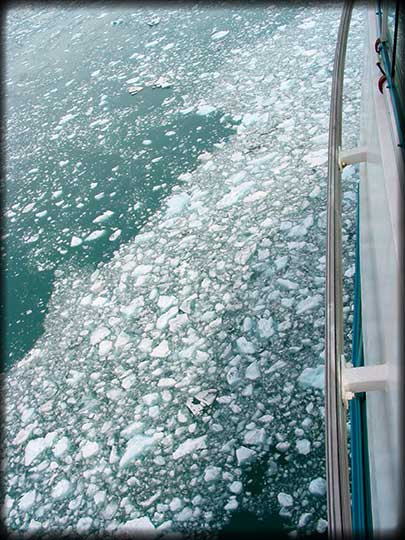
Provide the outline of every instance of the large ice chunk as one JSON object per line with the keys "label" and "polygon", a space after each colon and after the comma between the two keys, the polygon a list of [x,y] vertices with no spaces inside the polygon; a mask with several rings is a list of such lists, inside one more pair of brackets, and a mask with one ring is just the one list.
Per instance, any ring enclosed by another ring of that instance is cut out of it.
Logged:
{"label": "large ice chunk", "polygon": [[110,334],[110,330],[106,327],[102,326],[93,331],[90,337],[90,341],[91,345],[95,345],[99,343],[106,337]]}
{"label": "large ice chunk", "polygon": [[255,380],[259,378],[260,376],[260,372],[259,367],[256,361],[254,361],[246,368],[245,377],[250,380]]}
{"label": "large ice chunk", "polygon": [[54,499],[62,499],[66,497],[70,494],[72,487],[72,486],[69,480],[65,479],[61,479],[56,485],[53,489],[51,495]]}
{"label": "large ice chunk", "polygon": [[298,303],[296,313],[298,314],[315,309],[317,307],[322,304],[323,300],[323,298],[320,294],[316,294],[316,295],[307,298],[303,300]]}
{"label": "large ice chunk", "polygon": [[242,354],[254,354],[255,352],[255,346],[244,337],[241,337],[236,340],[237,347]]}
{"label": "large ice chunk", "polygon": [[310,482],[309,487],[309,492],[313,494],[319,496],[324,496],[326,493],[326,483],[324,479],[320,477],[318,477]]}
{"label": "large ice chunk", "polygon": [[256,452],[244,446],[242,446],[236,450],[236,456],[238,464],[239,465],[250,462],[254,457],[256,454]]}
{"label": "large ice chunk", "polygon": [[120,461],[119,464],[120,467],[124,467],[131,464],[137,457],[145,452],[149,448],[156,443],[156,440],[152,437],[141,435],[136,435],[128,441],[125,452]]}
{"label": "large ice chunk", "polygon": [[255,184],[253,181],[249,181],[242,183],[233,189],[228,193],[222,197],[216,206],[220,209],[226,208],[231,206],[238,202],[241,198],[252,190]]}
{"label": "large ice chunk", "polygon": [[284,507],[292,506],[293,502],[293,497],[290,495],[283,492],[280,492],[277,496],[277,498],[279,502],[280,505]]}
{"label": "large ice chunk", "polygon": [[190,196],[186,193],[180,193],[172,196],[167,200],[167,205],[166,216],[171,217],[183,213],[184,210],[188,205],[190,201]]}
{"label": "large ice chunk", "polygon": [[161,532],[157,530],[153,524],[148,517],[143,517],[130,520],[125,523],[121,524],[118,528],[119,533],[125,536],[130,536],[137,539],[143,540],[156,538],[156,537],[161,535]]}
{"label": "large ice chunk", "polygon": [[320,389],[324,389],[325,379],[325,365],[320,365],[314,368],[308,367],[303,370],[301,374],[298,378],[298,382],[304,386],[309,386]]}
{"label": "large ice chunk", "polygon": [[221,468],[214,466],[210,466],[205,469],[204,478],[205,482],[211,482],[216,480],[220,478],[221,472]]}
{"label": "large ice chunk", "polygon": [[200,450],[206,448],[206,435],[200,437],[192,439],[192,438],[188,439],[181,443],[177,449],[173,454],[173,459],[177,460],[178,459],[197,450]]}
{"label": "large ice chunk", "polygon": [[153,357],[159,358],[163,358],[167,357],[170,353],[170,351],[167,340],[163,340],[161,343],[152,350],[151,355]]}

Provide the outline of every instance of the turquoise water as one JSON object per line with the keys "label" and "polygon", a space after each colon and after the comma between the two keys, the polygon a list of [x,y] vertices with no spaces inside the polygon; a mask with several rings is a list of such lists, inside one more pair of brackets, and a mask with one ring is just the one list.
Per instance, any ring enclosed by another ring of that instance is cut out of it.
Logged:
{"label": "turquoise water", "polygon": [[[138,48],[127,42],[136,26],[111,29],[108,36],[101,30],[110,24],[111,16],[99,23],[93,31],[99,33],[89,52],[86,38],[77,51],[66,50],[49,57],[46,46],[54,48],[54,33],[67,40],[77,26],[95,26],[87,9],[74,16],[70,25],[55,11],[49,31],[45,12],[39,18],[43,33],[41,43],[36,43],[37,34],[30,35],[21,54],[15,54],[22,17],[24,10],[15,10],[15,28],[8,33],[8,45],[14,60],[9,62],[7,76],[20,81],[7,98],[8,124],[8,144],[12,151],[8,154],[6,194],[7,219],[6,226],[7,255],[6,262],[6,366],[11,365],[29,351],[42,332],[47,303],[53,287],[54,270],[70,260],[80,267],[108,260],[120,244],[133,238],[180,180],[178,176],[197,167],[197,156],[230,136],[238,122],[218,111],[204,117],[191,112],[167,115],[165,109],[178,107],[183,102],[177,88],[146,88],[136,96],[131,96],[122,80],[104,74],[105,64],[118,62],[108,49],[114,50],[117,38],[125,43],[127,51],[119,54],[127,56]],[[89,77],[94,53],[103,46],[102,76],[93,81]],[[57,123],[65,110],[76,110],[77,125],[59,130]],[[95,241],[75,247],[70,245],[72,236],[84,238],[94,230],[104,230],[104,235]],[[113,214],[100,227],[94,226],[93,220],[107,211]],[[95,110],[87,127],[83,121],[93,103]],[[32,62],[34,51],[37,60],[25,71],[26,57]],[[21,129],[21,121],[30,118],[28,128]],[[87,128],[99,121],[102,128]],[[99,102],[103,95],[108,97],[101,107]],[[114,232],[120,236],[110,239]],[[142,143],[151,140],[150,146]]]}
{"label": "turquoise water", "polygon": [[[44,8],[8,10],[6,29],[7,194],[6,199],[6,302],[7,328],[5,521],[10,531],[46,531],[103,535],[146,529],[156,538],[178,533],[187,538],[221,538],[231,531],[281,531],[312,535],[326,531],[323,368],[324,362],[324,299],[327,135],[331,70],[339,9],[315,6],[214,8],[194,6],[172,8]],[[357,179],[354,168],[345,169],[345,239],[353,236],[352,210]],[[353,87],[349,120],[354,123],[359,94]],[[144,89],[132,97],[127,89],[134,84]],[[354,16],[355,31],[362,27],[362,17]],[[151,14],[161,17],[157,25],[149,25]],[[202,391],[215,397],[207,406]],[[194,415],[189,400],[203,412]],[[168,87],[152,86],[162,78]]]}

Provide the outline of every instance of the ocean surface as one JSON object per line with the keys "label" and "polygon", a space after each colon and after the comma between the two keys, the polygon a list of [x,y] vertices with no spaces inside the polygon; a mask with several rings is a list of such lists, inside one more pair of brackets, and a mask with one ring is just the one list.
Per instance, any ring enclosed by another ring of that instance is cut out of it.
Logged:
{"label": "ocean surface", "polygon": [[[118,532],[147,530],[150,537],[164,537],[176,532],[189,537],[221,538],[227,531],[283,531],[301,535],[327,531],[324,444],[324,317],[327,142],[332,65],[341,7],[308,3],[233,7],[179,5],[66,7],[56,5],[8,9],[5,24],[5,65],[4,80],[6,128],[4,223],[2,242],[5,282],[5,479],[4,520],[9,531],[113,535]],[[365,16],[361,8],[354,11],[348,50],[348,76],[345,85],[345,146],[357,144]],[[357,168],[344,169],[343,218],[345,279],[346,349],[350,356]]]}

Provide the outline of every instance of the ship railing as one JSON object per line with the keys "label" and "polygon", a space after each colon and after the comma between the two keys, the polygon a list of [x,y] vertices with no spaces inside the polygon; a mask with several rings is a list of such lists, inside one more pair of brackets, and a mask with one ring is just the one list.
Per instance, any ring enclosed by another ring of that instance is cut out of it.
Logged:
{"label": "ship railing", "polygon": [[326,406],[326,453],[328,521],[329,537],[339,539],[352,537],[351,511],[348,462],[347,409],[342,396],[342,367],[344,346],[343,333],[342,266],[342,247],[341,174],[339,163],[339,154],[342,141],[342,102],[345,60],[348,35],[353,5],[353,1],[346,0],[343,5],[335,53],[332,84],[329,135],[328,162],[327,237],[326,278],[326,374],[325,392]]}

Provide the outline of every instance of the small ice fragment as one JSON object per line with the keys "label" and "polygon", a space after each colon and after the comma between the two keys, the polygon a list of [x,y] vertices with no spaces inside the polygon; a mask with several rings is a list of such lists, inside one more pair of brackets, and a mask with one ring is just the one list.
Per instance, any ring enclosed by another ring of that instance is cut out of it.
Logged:
{"label": "small ice fragment", "polygon": [[99,354],[100,356],[104,356],[108,354],[112,348],[113,344],[112,341],[108,340],[103,340],[99,345]]}
{"label": "small ice fragment", "polygon": [[244,446],[242,446],[236,450],[236,456],[238,464],[239,465],[250,462],[256,454],[256,452]]}
{"label": "small ice fragment", "polygon": [[109,238],[110,241],[115,241],[120,236],[122,231],[119,229],[118,229],[112,233]]}
{"label": "small ice fragment", "polygon": [[131,95],[135,95],[143,90],[143,87],[141,86],[130,86],[128,87],[128,91]]}
{"label": "small ice fragment", "polygon": [[320,477],[318,477],[310,482],[309,487],[309,492],[313,494],[319,496],[324,496],[326,493],[326,483],[324,479]]}
{"label": "small ice fragment", "polygon": [[260,428],[258,429],[253,429],[246,432],[244,438],[244,442],[245,444],[254,445],[258,445],[263,444],[263,443],[265,439],[265,432],[264,428]]}
{"label": "small ice fragment", "polygon": [[90,337],[90,341],[91,345],[95,345],[99,343],[106,337],[110,334],[110,330],[108,328],[104,327],[100,327],[95,330],[92,333]]}
{"label": "small ice fragment", "polygon": [[298,524],[298,528],[302,528],[306,526],[308,523],[312,515],[311,513],[304,513],[300,516]]}
{"label": "small ice fragment", "polygon": [[106,210],[105,212],[98,216],[93,220],[93,223],[98,223],[103,222],[107,220],[114,215],[114,212],[109,210]]}
{"label": "small ice fragment", "polygon": [[205,115],[207,115],[215,111],[216,109],[215,107],[207,104],[202,104],[200,105],[199,105],[196,111],[196,114],[204,116]]}
{"label": "small ice fragment", "polygon": [[83,447],[82,446],[81,451],[83,458],[88,458],[98,454],[99,450],[99,446],[97,442],[93,441],[87,441]]}
{"label": "small ice fragment", "polygon": [[60,457],[64,455],[67,451],[69,447],[69,439],[66,437],[62,437],[53,448],[53,453],[56,457]]}
{"label": "small ice fragment", "polygon": [[177,383],[177,381],[173,378],[161,378],[158,383],[158,387],[166,388],[175,386]]}
{"label": "small ice fragment", "polygon": [[254,354],[255,352],[255,346],[244,337],[241,337],[236,340],[237,347],[242,354]]}
{"label": "small ice fragment", "polygon": [[34,505],[36,498],[36,490],[32,490],[22,496],[19,502],[19,509],[24,512],[28,511]]}
{"label": "small ice fragment", "polygon": [[290,495],[283,492],[280,492],[277,496],[277,498],[279,502],[280,505],[284,507],[292,506],[293,502],[293,497]]}
{"label": "small ice fragment", "polygon": [[172,512],[175,512],[182,509],[184,505],[182,501],[179,497],[174,497],[170,503],[169,502],[169,507]]}
{"label": "small ice fragment", "polygon": [[317,523],[316,529],[318,533],[323,534],[326,530],[328,526],[328,522],[325,520],[321,518],[320,518]]}
{"label": "small ice fragment", "polygon": [[225,506],[224,505],[224,510],[235,510],[239,505],[238,500],[237,502],[236,498],[231,498]]}
{"label": "small ice fragment", "polygon": [[181,192],[183,193],[176,194],[170,197],[167,201],[167,205],[166,216],[171,217],[182,213],[187,206],[188,206],[191,199],[187,193]]}
{"label": "small ice fragment", "polygon": [[61,479],[56,485],[53,489],[51,495],[54,499],[62,499],[66,497],[70,494],[71,490],[72,487],[70,482],[66,479]]}
{"label": "small ice fragment", "polygon": [[274,333],[273,325],[272,327],[273,322],[271,317],[268,319],[263,318],[258,320],[257,325],[258,330],[261,337],[265,339],[271,337]]}
{"label": "small ice fragment", "polygon": [[165,310],[172,306],[172,305],[177,303],[177,299],[175,296],[161,295],[158,300],[158,307],[162,309],[163,310]]}
{"label": "small ice fragment", "polygon": [[276,281],[281,287],[283,289],[290,290],[294,290],[298,288],[298,284],[287,279],[278,278]]}
{"label": "small ice fragment", "polygon": [[127,444],[126,449],[119,463],[119,468],[125,467],[133,462],[135,458],[142,454],[146,450],[152,446],[157,441],[152,437],[148,437],[141,435],[136,435],[130,439]]}
{"label": "small ice fragment", "polygon": [[167,357],[170,353],[170,348],[169,350],[168,342],[164,339],[161,343],[152,350],[151,355],[153,357],[159,358],[163,358]]}
{"label": "small ice fragment", "polygon": [[211,39],[216,40],[218,40],[224,38],[229,32],[229,30],[224,30],[222,31],[218,31],[212,34]]}
{"label": "small ice fragment", "polygon": [[250,380],[255,380],[259,378],[260,376],[260,371],[258,365],[256,361],[254,361],[246,368],[245,377]]}
{"label": "small ice fragment", "polygon": [[193,515],[193,512],[191,508],[189,507],[184,507],[175,517],[176,521],[182,521],[180,522],[186,521],[191,519]]}
{"label": "small ice fragment", "polygon": [[81,534],[89,530],[90,529],[93,522],[92,518],[88,517],[83,517],[78,520],[76,527],[77,533]]}
{"label": "small ice fragment", "polygon": [[311,444],[309,440],[305,439],[299,439],[301,440],[297,440],[296,445],[298,452],[299,453],[303,455],[307,455],[310,451],[311,447]]}
{"label": "small ice fragment", "polygon": [[197,450],[206,448],[206,435],[193,439],[188,439],[181,443],[177,449],[173,454],[173,459],[177,460],[182,457]]}
{"label": "small ice fragment", "polygon": [[323,303],[323,298],[320,294],[316,294],[316,295],[307,298],[298,303],[296,313],[299,314],[314,309]]}
{"label": "small ice fragment", "polygon": [[81,245],[83,240],[78,237],[73,235],[71,241],[70,245],[71,247],[75,247]]}
{"label": "small ice fragment", "polygon": [[45,438],[35,438],[37,439],[30,440],[27,445],[25,449],[25,453],[24,464],[27,466],[31,465],[31,464],[40,454],[46,450],[47,446],[46,441],[45,443]]}
{"label": "small ice fragment", "polygon": [[222,471],[221,468],[214,466],[210,466],[205,469],[204,480],[206,482],[211,482],[217,480],[220,476]]}
{"label": "small ice fragment", "polygon": [[96,230],[91,233],[86,237],[84,241],[87,242],[95,241],[105,235],[106,231],[106,230],[102,229],[104,230]]}
{"label": "small ice fragment", "polygon": [[229,487],[230,491],[235,494],[239,494],[242,490],[242,482],[238,481],[235,481],[231,483]]}
{"label": "small ice fragment", "polygon": [[325,379],[325,365],[318,365],[317,367],[313,368],[308,367],[304,369],[298,378],[298,382],[304,386],[308,386],[320,389],[324,389]]}

